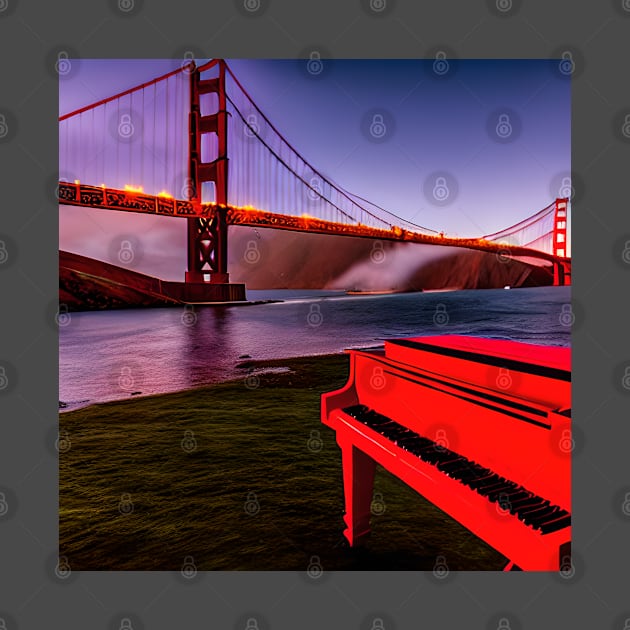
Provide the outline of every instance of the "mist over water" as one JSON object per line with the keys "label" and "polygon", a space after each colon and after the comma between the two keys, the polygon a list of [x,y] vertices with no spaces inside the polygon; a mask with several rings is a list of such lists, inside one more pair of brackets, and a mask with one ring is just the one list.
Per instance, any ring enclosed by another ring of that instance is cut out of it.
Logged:
{"label": "mist over water", "polygon": [[327,288],[336,289],[343,289],[355,287],[367,290],[401,289],[406,287],[414,274],[427,263],[437,261],[457,252],[457,248],[432,246],[420,247],[407,243],[393,243],[391,247],[387,249],[378,241],[374,241],[369,257],[356,263],[328,284]]}
{"label": "mist over water", "polygon": [[278,291],[248,291],[248,299],[284,299],[281,303],[244,306],[173,308],[72,313],[70,323],[60,328],[59,349],[60,400],[68,404],[68,409],[91,403],[126,398],[138,391],[141,395],[175,391],[229,379],[245,379],[249,372],[237,366],[247,354],[253,359],[283,358],[340,352],[345,349],[380,345],[387,338],[449,334],[460,334],[508,339],[539,344],[570,346],[570,328],[561,316],[564,306],[570,303],[570,287],[542,287],[505,290],[501,289],[361,296],[346,295],[342,292],[306,290]]}

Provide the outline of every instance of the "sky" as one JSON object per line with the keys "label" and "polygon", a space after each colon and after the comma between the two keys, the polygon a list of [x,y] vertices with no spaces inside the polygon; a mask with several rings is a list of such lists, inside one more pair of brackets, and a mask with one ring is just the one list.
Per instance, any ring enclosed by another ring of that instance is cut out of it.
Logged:
{"label": "sky", "polygon": [[[566,186],[571,167],[571,80],[558,71],[558,60],[447,60],[447,71],[432,60],[325,60],[310,74],[307,60],[263,60],[227,59],[227,63],[259,107],[287,140],[315,167],[339,185],[408,220],[453,236],[482,236],[514,224],[548,205]],[[182,60],[80,60],[60,82],[59,101],[60,115],[163,74],[180,65]],[[183,234],[186,228],[175,219],[125,215],[106,211],[60,208],[60,248],[97,257],[103,253],[104,241],[121,238],[120,234],[144,232],[155,235],[154,250],[166,232]],[[447,185],[447,199],[435,194],[437,184]],[[144,250],[153,248],[146,236]]]}

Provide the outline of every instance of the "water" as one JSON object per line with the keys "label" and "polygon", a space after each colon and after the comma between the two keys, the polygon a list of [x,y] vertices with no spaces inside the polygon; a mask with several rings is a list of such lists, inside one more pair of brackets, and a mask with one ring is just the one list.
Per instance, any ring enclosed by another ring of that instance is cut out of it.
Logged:
{"label": "water", "polygon": [[566,321],[566,305],[570,304],[570,287],[542,287],[522,289],[470,290],[446,292],[351,296],[335,291],[248,291],[248,300],[280,299],[284,302],[245,306],[146,309],[100,312],[73,313],[69,324],[60,328],[59,353],[60,399],[70,409],[93,403],[125,398],[131,395],[171,392],[229,379],[246,377],[247,371],[236,366],[243,362],[242,355],[250,355],[252,359],[268,359],[332,353],[345,349],[381,345],[386,338],[448,334],[462,334],[550,345],[570,346],[570,328]]}

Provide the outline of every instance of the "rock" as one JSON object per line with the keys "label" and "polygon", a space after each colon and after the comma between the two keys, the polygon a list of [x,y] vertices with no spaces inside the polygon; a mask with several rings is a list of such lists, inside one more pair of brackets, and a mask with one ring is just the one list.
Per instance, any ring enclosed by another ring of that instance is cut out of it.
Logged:
{"label": "rock", "polygon": [[239,359],[244,359],[251,358],[251,355],[247,354],[244,354],[239,356]]}

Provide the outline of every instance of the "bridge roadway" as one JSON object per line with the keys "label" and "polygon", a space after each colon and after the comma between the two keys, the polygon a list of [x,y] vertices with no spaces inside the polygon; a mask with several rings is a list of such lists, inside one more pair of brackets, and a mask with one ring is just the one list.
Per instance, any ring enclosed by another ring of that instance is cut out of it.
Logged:
{"label": "bridge roadway", "polygon": [[[377,228],[359,224],[346,224],[323,220],[315,217],[283,215],[251,208],[227,205],[226,210],[226,224],[326,234],[344,235],[367,238],[469,248],[496,254],[505,258],[524,257],[535,258],[553,264],[561,263],[570,264],[571,258],[559,258],[549,253],[519,246],[502,244],[473,238],[457,238],[429,235],[410,231],[394,226],[389,229]],[[146,194],[142,192],[60,181],[58,191],[59,204],[186,218],[202,217],[211,218],[220,206],[212,203],[197,203],[168,196]]]}

